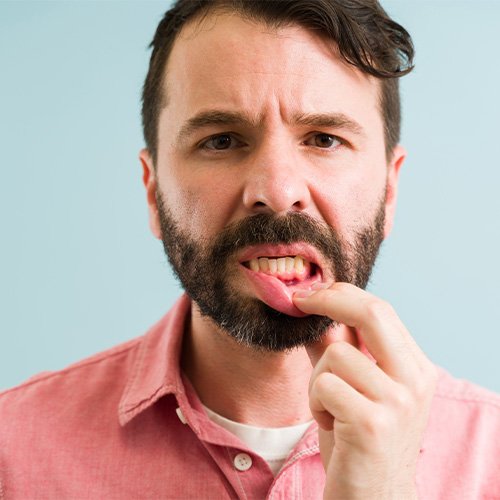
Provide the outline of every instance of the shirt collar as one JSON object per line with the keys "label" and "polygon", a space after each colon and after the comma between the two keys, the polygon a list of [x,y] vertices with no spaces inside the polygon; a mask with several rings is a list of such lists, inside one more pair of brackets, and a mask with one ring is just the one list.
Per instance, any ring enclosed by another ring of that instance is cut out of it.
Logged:
{"label": "shirt collar", "polygon": [[[191,300],[183,294],[166,315],[145,334],[138,344],[135,355],[131,361],[127,382],[119,404],[118,415],[120,424],[124,426],[142,412],[150,407],[164,395],[173,394],[176,398],[184,417],[200,439],[215,444],[240,448],[242,444],[237,437],[214,423],[208,418],[199,399],[187,378],[183,377],[179,364],[186,319],[190,316]],[[295,451],[300,454],[314,454],[319,452],[317,437],[317,426],[314,422],[304,435]]]}
{"label": "shirt collar", "polygon": [[191,303],[187,296],[183,295],[166,315],[146,333],[139,344],[129,372],[126,386],[119,404],[118,412],[119,422],[123,426],[166,394],[184,395],[184,386],[182,382],[179,364],[185,320],[190,312]]}

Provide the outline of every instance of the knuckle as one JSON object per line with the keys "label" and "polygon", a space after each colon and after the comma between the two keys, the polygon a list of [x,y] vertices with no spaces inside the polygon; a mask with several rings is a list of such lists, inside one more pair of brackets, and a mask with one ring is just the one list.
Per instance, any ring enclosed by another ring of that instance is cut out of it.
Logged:
{"label": "knuckle", "polygon": [[317,393],[323,393],[331,389],[332,385],[331,374],[328,372],[323,372],[318,375],[313,383],[313,391]]}
{"label": "knuckle", "polygon": [[328,359],[332,359],[337,357],[346,355],[350,352],[351,348],[350,344],[345,341],[340,340],[334,342],[328,346],[326,352]]}
{"label": "knuckle", "polygon": [[394,427],[392,424],[392,420],[388,414],[384,411],[378,410],[380,411],[374,411],[367,415],[365,417],[361,424],[362,427],[366,436],[372,440],[381,438],[391,432]]}
{"label": "knuckle", "polygon": [[376,320],[387,318],[394,314],[394,310],[390,304],[374,297],[371,297],[366,300],[365,306],[366,312],[369,318]]}
{"label": "knuckle", "polygon": [[438,375],[437,371],[434,366],[431,365],[430,369],[426,371],[423,375],[417,378],[414,385],[414,393],[416,397],[420,400],[431,398],[434,393],[437,385]]}
{"label": "knuckle", "polygon": [[393,405],[397,408],[398,412],[405,414],[410,413],[412,409],[414,404],[414,400],[412,396],[409,391],[405,389],[401,389],[394,392],[392,396],[392,401]]}
{"label": "knuckle", "polygon": [[428,392],[428,385],[426,381],[421,378],[419,378],[415,383],[413,389],[415,395],[418,399],[422,399]]}
{"label": "knuckle", "polygon": [[413,392],[415,395],[417,399],[422,399],[422,398],[425,394],[427,391],[427,385],[424,380],[420,378],[414,382],[413,387]]}

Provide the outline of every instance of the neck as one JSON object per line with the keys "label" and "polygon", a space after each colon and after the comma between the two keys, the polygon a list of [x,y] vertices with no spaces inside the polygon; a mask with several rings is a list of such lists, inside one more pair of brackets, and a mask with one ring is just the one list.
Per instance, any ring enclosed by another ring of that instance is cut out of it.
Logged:
{"label": "neck", "polygon": [[263,352],[238,343],[206,317],[202,317],[194,303],[190,320],[186,328],[181,365],[184,371],[191,382],[203,404],[220,415],[237,422],[263,427],[279,427],[295,425],[312,419],[308,402],[308,385],[312,367],[305,348],[301,348],[285,353]]}

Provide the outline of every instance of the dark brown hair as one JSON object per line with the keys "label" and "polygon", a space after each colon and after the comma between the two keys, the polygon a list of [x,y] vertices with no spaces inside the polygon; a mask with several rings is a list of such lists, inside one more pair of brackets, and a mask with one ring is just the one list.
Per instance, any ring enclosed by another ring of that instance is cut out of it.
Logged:
{"label": "dark brown hair", "polygon": [[381,79],[380,105],[385,129],[385,146],[388,159],[399,140],[401,120],[399,88],[399,78],[412,70],[414,51],[411,37],[405,29],[391,19],[376,0],[178,0],[170,10],[166,12],[158,26],[151,45],[152,51],[148,73],[143,87],[142,102],[142,119],[145,142],[156,166],[158,123],[159,113],[166,103],[164,83],[167,61],[178,33],[192,19],[201,18],[214,11],[235,12],[248,19],[263,22],[274,28],[290,25],[299,25],[335,43],[342,58],[363,72]]}

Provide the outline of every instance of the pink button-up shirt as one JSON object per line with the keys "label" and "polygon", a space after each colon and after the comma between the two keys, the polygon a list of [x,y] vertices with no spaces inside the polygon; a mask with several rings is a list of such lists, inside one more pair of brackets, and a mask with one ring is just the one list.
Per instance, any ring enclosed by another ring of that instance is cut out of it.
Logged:
{"label": "pink button-up shirt", "polygon": [[[324,482],[324,473],[319,455],[316,424],[312,425],[289,455],[279,474],[274,477],[265,461],[231,434],[208,419],[194,390],[178,368],[184,322],[190,307],[189,300],[184,296],[166,316],[144,336],[87,359],[58,372],[42,374],[0,395],[0,499],[198,499],[321,499]],[[442,371],[418,465],[417,484],[420,498],[428,500],[500,498],[500,397],[469,383],[455,380]],[[245,467],[240,466],[243,455]]]}

